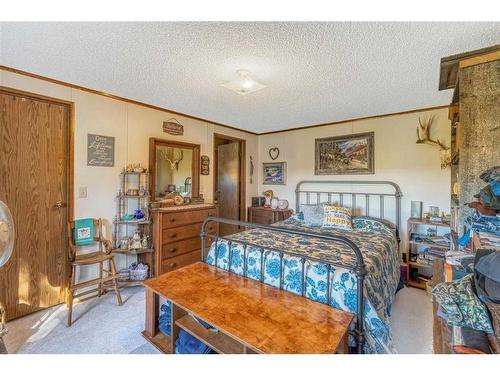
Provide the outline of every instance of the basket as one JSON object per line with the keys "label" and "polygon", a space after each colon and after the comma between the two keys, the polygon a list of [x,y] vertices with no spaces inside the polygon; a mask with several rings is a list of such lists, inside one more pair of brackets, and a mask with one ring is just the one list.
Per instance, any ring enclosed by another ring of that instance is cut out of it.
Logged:
{"label": "basket", "polygon": [[149,269],[148,268],[140,269],[132,269],[126,268],[128,269],[122,269],[118,271],[119,276],[118,280],[121,281],[142,281],[147,279],[148,277],[148,273]]}

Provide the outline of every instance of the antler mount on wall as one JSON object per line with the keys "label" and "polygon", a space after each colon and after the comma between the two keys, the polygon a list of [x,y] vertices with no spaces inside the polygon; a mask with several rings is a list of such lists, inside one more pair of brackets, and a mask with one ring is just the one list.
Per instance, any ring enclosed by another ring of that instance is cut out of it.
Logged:
{"label": "antler mount on wall", "polygon": [[450,148],[446,146],[443,142],[438,139],[432,139],[430,136],[430,129],[437,116],[433,115],[431,116],[418,119],[419,124],[416,130],[417,134],[417,144],[426,144],[438,147],[440,152],[441,168],[444,169],[451,165],[451,152]]}

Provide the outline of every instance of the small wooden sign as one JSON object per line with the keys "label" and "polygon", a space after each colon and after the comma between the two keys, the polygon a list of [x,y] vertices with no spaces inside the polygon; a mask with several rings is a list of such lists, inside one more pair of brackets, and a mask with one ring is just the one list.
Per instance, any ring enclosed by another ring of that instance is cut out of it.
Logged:
{"label": "small wooden sign", "polygon": [[184,129],[183,125],[181,125],[178,121],[174,119],[169,119],[171,120],[165,121],[163,123],[163,132],[173,135],[183,135]]}
{"label": "small wooden sign", "polygon": [[202,155],[201,158],[201,174],[204,175],[209,175],[209,157],[205,155]]}

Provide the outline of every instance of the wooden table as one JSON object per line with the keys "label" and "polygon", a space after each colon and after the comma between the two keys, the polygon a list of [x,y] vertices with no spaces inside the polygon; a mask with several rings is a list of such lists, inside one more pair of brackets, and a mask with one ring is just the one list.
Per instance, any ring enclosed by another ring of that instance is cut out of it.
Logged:
{"label": "wooden table", "polygon": [[[165,353],[172,353],[174,343],[181,328],[197,338],[219,353],[318,353],[316,354],[347,352],[347,330],[353,318],[351,314],[256,281],[199,262],[146,281],[146,327],[143,336]],[[168,337],[158,331],[159,295],[172,303],[172,336]],[[192,314],[218,329],[218,333],[207,330],[187,313]]]}

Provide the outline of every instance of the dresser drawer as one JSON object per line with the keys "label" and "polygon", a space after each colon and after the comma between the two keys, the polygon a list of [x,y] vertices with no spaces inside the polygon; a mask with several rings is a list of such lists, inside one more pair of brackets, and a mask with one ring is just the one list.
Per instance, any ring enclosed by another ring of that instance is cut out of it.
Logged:
{"label": "dresser drawer", "polygon": [[273,212],[265,212],[254,211],[252,214],[252,221],[253,223],[264,224],[273,224],[274,222],[274,216]]}
{"label": "dresser drawer", "polygon": [[162,219],[162,229],[171,228],[181,226],[188,224],[197,223],[201,222],[209,216],[216,216],[217,212],[215,208],[214,209],[200,210],[182,212],[174,212],[164,213]]}
{"label": "dresser drawer", "polygon": [[[167,244],[162,245],[161,254],[161,259],[163,260],[201,249],[201,237],[195,237],[190,239],[179,241],[174,242]],[[214,239],[210,238],[205,238],[206,248],[209,248]]]}
{"label": "dresser drawer", "polygon": [[[195,237],[199,237],[202,223],[198,223],[172,228],[162,230],[162,245],[187,239]],[[217,223],[213,222],[209,222],[206,227],[206,233],[216,233],[217,229]]]}
{"label": "dresser drawer", "polygon": [[201,261],[201,250],[196,250],[191,252],[176,256],[168,259],[162,260],[161,265],[161,274],[167,273],[186,266],[196,262]]}

